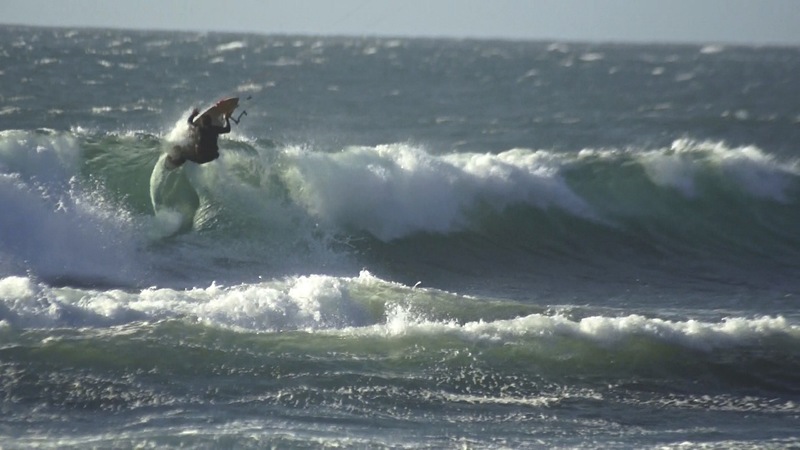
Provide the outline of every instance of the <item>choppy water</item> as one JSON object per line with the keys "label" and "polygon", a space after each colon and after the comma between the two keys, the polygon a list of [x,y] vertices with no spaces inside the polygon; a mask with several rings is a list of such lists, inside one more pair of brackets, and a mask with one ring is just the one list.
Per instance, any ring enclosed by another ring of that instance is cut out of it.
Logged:
{"label": "choppy water", "polygon": [[[780,448],[800,445],[800,314],[798,310],[800,255],[800,96],[800,48],[573,44],[569,43],[348,38],[21,28],[0,26],[0,445],[4,447],[424,447],[465,448],[640,447]],[[240,96],[248,115],[221,140],[222,158],[210,164],[165,172],[160,161],[168,148],[186,138],[185,118],[191,109],[230,95]]]}

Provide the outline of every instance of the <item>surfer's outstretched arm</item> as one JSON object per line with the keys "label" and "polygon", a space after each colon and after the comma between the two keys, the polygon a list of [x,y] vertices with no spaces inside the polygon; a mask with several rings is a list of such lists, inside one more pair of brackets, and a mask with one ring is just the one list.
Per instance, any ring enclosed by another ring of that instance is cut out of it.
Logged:
{"label": "surfer's outstretched arm", "polygon": [[194,108],[192,112],[188,118],[188,121],[189,125],[194,126],[193,120],[199,113],[200,112],[198,108]]}

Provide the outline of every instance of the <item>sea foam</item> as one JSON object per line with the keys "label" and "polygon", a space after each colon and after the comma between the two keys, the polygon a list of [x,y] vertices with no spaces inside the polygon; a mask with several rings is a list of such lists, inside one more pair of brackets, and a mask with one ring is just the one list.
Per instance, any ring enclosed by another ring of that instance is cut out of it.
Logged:
{"label": "sea foam", "polygon": [[132,231],[132,225],[128,216],[120,211],[102,197],[94,186],[85,187],[79,180],[79,162],[81,150],[72,134],[46,131],[40,132],[0,132],[0,203],[3,209],[0,219],[0,252],[7,258],[46,278],[113,279],[119,274],[130,269],[130,257],[135,251],[133,242],[124,237]]}
{"label": "sea foam", "polygon": [[[717,321],[671,320],[634,314],[618,317],[599,315],[575,318],[560,314],[535,313],[522,316],[484,320],[459,320],[458,315],[447,317],[436,311],[438,305],[459,300],[458,296],[433,289],[419,289],[384,281],[365,271],[356,277],[338,277],[323,275],[296,276],[264,282],[225,287],[212,283],[209,287],[184,290],[150,288],[135,292],[116,290],[103,291],[72,288],[54,288],[26,277],[7,277],[0,280],[0,319],[14,326],[26,328],[99,327],[121,325],[137,321],[155,321],[175,319],[243,332],[276,332],[301,330],[314,333],[331,333],[342,336],[383,338],[451,336],[465,341],[510,344],[520,342],[576,339],[603,348],[615,348],[641,338],[703,352],[756,344],[767,338],[781,337],[800,342],[800,325],[781,316],[731,317]],[[480,304],[468,303],[480,309]]]}

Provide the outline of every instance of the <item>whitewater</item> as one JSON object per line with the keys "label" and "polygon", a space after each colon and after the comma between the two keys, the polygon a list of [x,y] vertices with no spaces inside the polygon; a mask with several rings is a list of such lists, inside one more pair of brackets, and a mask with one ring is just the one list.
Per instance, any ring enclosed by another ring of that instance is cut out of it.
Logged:
{"label": "whitewater", "polygon": [[[7,448],[166,447],[241,448],[788,448],[800,445],[800,277],[800,99],[800,50],[794,47],[632,45],[476,40],[362,38],[0,27],[0,446]],[[164,154],[187,139],[190,110],[235,95],[248,115],[220,140],[221,157],[212,163],[165,170]]]}

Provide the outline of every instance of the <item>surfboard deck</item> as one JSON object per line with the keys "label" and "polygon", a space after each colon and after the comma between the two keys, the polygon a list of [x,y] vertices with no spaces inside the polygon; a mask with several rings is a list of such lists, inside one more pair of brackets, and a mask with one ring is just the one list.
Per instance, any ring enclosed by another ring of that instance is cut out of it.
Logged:
{"label": "surfboard deck", "polygon": [[227,115],[231,115],[238,106],[239,98],[237,97],[231,97],[222,99],[207,108],[198,114],[193,120],[194,125],[199,125],[203,119],[204,116],[210,116],[212,120],[212,124],[218,126],[224,126],[225,122],[224,117]]}

